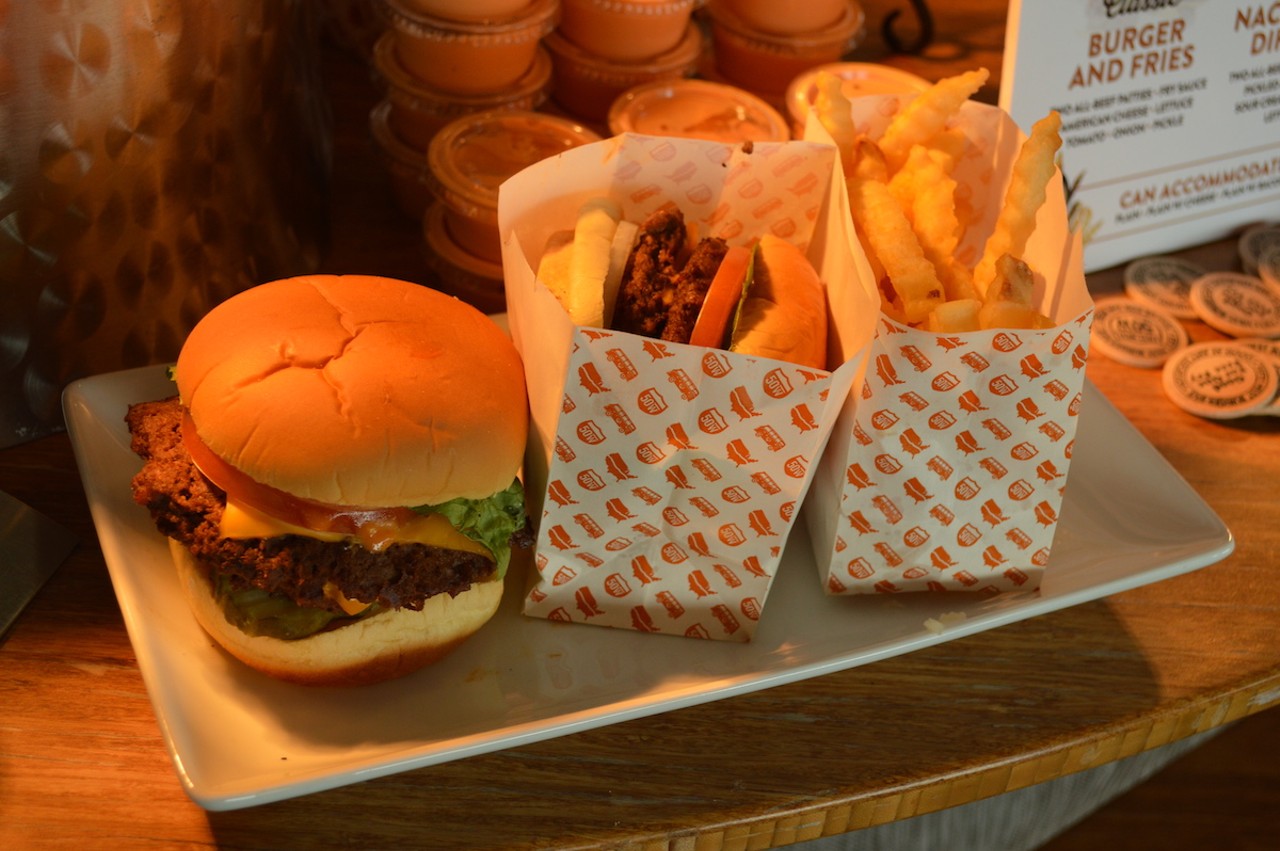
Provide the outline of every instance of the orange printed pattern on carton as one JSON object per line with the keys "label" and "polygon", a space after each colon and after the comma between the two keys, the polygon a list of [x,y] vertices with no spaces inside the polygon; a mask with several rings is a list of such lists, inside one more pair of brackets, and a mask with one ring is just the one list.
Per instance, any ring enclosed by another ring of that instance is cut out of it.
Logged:
{"label": "orange printed pattern on carton", "polygon": [[538,579],[525,601],[525,614],[558,620],[714,639],[749,640],[754,632],[798,506],[840,404],[827,405],[831,374],[785,363],[594,329],[576,330],[539,530],[536,558]]}
{"label": "orange printed pattern on carton", "polygon": [[853,417],[839,505],[841,514],[826,575],[827,592],[837,594],[937,590],[1005,591],[1037,588],[1050,554],[1073,448],[1087,356],[1091,310],[1064,325],[1044,330],[1013,329],[945,336],[913,329],[883,317]]}

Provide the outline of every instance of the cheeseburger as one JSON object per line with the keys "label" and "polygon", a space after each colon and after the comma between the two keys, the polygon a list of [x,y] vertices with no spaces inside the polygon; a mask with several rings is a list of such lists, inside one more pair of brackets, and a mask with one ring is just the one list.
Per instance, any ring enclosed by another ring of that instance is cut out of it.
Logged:
{"label": "cheeseburger", "polygon": [[248,665],[280,679],[306,684],[351,685],[381,681],[408,673],[440,658],[486,623],[498,606],[512,547],[531,543],[518,473],[527,436],[527,409],[522,364],[508,337],[482,313],[457,300],[416,284],[365,276],[304,276],[248,289],[217,306],[193,328],[173,368],[177,397],[130,406],[127,416],[133,448],[145,461],[132,483],[134,500],[149,510],[159,530],[168,536],[185,596],[198,622],[225,650]]}
{"label": "cheeseburger", "polygon": [[575,324],[608,328],[674,342],[713,347],[820,368],[826,365],[827,311],[824,285],[803,253],[793,244],[767,233],[753,247],[732,245],[717,237],[695,239],[676,204],[665,203],[638,223],[627,222],[614,202],[598,197],[580,207],[574,229],[553,233],[539,263],[538,277],[561,301]]}

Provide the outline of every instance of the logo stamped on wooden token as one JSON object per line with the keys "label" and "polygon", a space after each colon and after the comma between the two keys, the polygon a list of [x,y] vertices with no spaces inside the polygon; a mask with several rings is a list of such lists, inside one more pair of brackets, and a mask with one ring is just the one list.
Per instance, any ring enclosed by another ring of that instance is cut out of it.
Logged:
{"label": "logo stamped on wooden token", "polygon": [[[1262,355],[1270,364],[1277,377],[1278,384],[1280,384],[1280,341],[1257,338],[1238,340],[1238,345],[1248,348]],[[1278,387],[1276,397],[1267,405],[1260,409],[1258,413],[1274,416],[1280,416],[1280,387]]]}
{"label": "logo stamped on wooden token", "polygon": [[1196,280],[1191,286],[1190,299],[1197,313],[1205,323],[1217,330],[1235,337],[1280,337],[1280,294],[1259,278],[1252,275],[1230,272],[1212,272]]}
{"label": "logo stamped on wooden token", "polygon": [[1160,367],[1170,356],[1188,343],[1188,335],[1178,320],[1162,309],[1122,297],[1097,301],[1091,332],[1091,345],[1105,356],[1125,365],[1144,368]]}
{"label": "logo stamped on wooden token", "polygon": [[1176,318],[1195,319],[1197,315],[1190,301],[1190,290],[1193,282],[1208,273],[1202,266],[1178,257],[1158,255],[1136,259],[1126,266],[1124,272],[1124,287],[1126,294],[1140,302],[1164,309]]}
{"label": "logo stamped on wooden token", "polygon": [[1262,355],[1239,343],[1201,343],[1181,349],[1167,361],[1162,372],[1163,388],[1170,399],[1181,408],[1196,415],[1213,419],[1230,419],[1260,412],[1274,400],[1280,380],[1271,365]]}
{"label": "logo stamped on wooden token", "polygon": [[1237,245],[1243,269],[1248,274],[1256,274],[1260,259],[1271,247],[1280,246],[1280,225],[1264,223],[1249,228],[1240,236]]}

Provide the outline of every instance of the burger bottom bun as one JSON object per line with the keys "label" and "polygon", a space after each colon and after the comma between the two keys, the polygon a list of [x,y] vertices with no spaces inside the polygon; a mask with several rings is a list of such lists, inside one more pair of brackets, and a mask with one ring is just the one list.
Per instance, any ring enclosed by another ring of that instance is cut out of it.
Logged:
{"label": "burger bottom bun", "polygon": [[352,624],[296,640],[248,635],[227,621],[213,595],[211,585],[203,569],[179,542],[169,541],[184,597],[200,625],[223,649],[248,666],[277,679],[303,685],[326,686],[351,686],[368,685],[404,676],[444,657],[493,617],[500,603],[504,583],[498,580],[481,583],[454,597],[442,593],[427,599],[421,611],[405,609],[383,612]]}

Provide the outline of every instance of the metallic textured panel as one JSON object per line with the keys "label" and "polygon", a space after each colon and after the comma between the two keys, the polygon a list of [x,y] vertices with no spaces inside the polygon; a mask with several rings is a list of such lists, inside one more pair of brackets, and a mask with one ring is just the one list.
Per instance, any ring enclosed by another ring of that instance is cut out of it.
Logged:
{"label": "metallic textured panel", "polygon": [[24,0],[0,4],[0,447],[61,428],[60,393],[68,382],[81,376],[174,359],[189,328],[214,304],[254,283],[315,270],[325,236],[328,128],[318,79],[316,25],[306,0]]}

